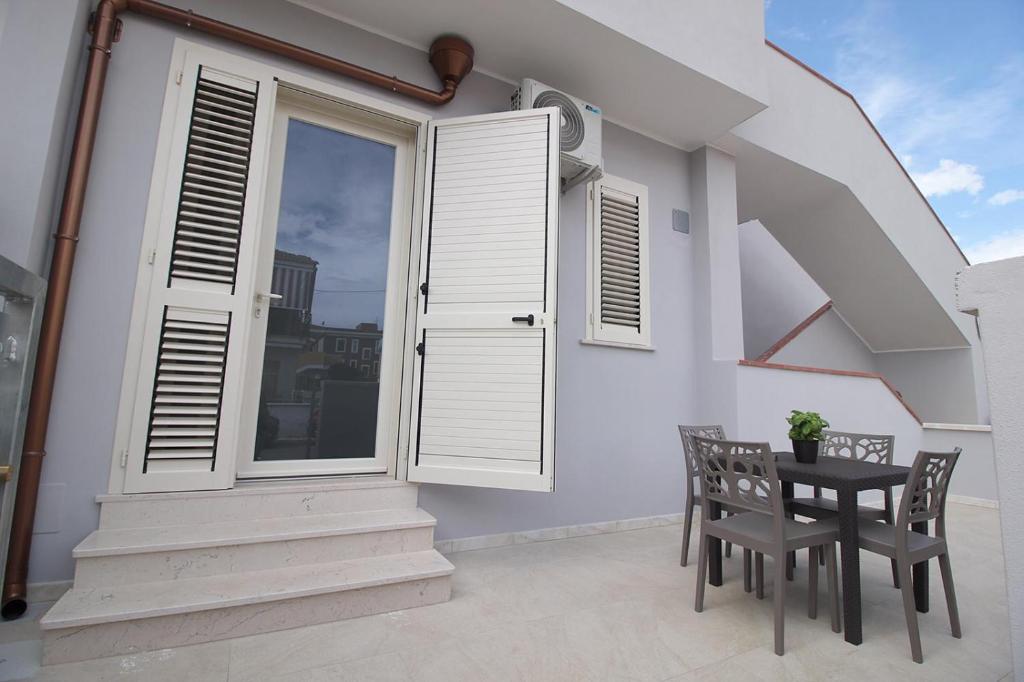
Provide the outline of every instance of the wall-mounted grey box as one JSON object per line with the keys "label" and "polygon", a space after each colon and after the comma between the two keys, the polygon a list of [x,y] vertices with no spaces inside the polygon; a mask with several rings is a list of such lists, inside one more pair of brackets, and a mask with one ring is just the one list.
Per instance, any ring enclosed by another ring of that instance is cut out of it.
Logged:
{"label": "wall-mounted grey box", "polygon": [[672,209],[672,224],[673,230],[685,234],[689,234],[690,230],[690,218],[688,212],[680,209]]}

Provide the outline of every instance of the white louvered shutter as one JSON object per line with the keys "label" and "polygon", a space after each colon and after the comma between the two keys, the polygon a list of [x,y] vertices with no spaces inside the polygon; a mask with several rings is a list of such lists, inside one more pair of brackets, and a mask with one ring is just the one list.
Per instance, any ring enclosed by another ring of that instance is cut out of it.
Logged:
{"label": "white louvered shutter", "polygon": [[590,260],[588,267],[589,287],[589,308],[588,327],[593,340],[644,347],[650,345],[650,327],[647,187],[611,175],[591,183],[588,198],[590,206],[588,225]]}
{"label": "white louvered shutter", "polygon": [[553,490],[556,267],[557,260],[559,115],[557,107],[453,119],[430,123],[420,276],[423,287],[418,298],[417,339],[422,350],[414,376],[414,395],[419,402],[412,428],[408,479],[415,481],[542,491]]}
{"label": "white louvered shutter", "polygon": [[154,247],[145,265],[152,271],[145,313],[144,333],[127,460],[125,492],[171,491],[225,488],[232,486],[238,435],[239,387],[244,338],[253,306],[250,278],[259,208],[262,171],[274,84],[256,73],[245,74],[245,64],[225,66],[199,62],[187,54],[179,86],[168,94],[177,96],[176,113],[160,134],[170,136],[167,173],[153,192],[162,196],[158,203],[151,199],[151,211],[159,211],[159,226]]}

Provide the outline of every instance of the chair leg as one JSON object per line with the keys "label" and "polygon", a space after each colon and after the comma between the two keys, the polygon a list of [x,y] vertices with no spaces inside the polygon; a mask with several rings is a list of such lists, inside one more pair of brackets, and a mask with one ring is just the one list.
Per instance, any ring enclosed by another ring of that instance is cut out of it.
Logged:
{"label": "chair leg", "polygon": [[784,633],[786,578],[787,563],[785,552],[776,555],[774,563],[775,568],[774,597],[774,630],[775,652],[779,656],[784,655]]}
{"label": "chair leg", "polygon": [[750,549],[744,548],[743,551],[743,570],[744,592],[749,593],[752,591],[752,582],[751,571],[752,553]]}
{"label": "chair leg", "polygon": [[808,548],[808,568],[809,572],[808,581],[808,617],[815,620],[817,616],[818,585],[818,562],[819,548],[813,546]]}
{"label": "chair leg", "polygon": [[681,552],[681,558],[680,565],[684,567],[688,565],[688,552],[690,541],[692,527],[693,515],[695,505],[693,499],[692,494],[687,494],[686,501],[686,507],[684,521],[684,527]]}
{"label": "chair leg", "polygon": [[948,554],[943,554],[938,557],[950,621],[952,636],[960,639],[962,635],[954,585],[952,575],[950,562]]}
{"label": "chair leg", "polygon": [[755,574],[756,598],[760,600],[764,598],[764,557],[762,553],[758,552],[755,558]]}
{"label": "chair leg", "polygon": [[837,633],[841,632],[839,590],[836,551],[835,543],[830,543],[824,546],[824,553],[827,565],[827,577],[831,627],[833,632]]}
{"label": "chair leg", "polygon": [[911,573],[911,566],[908,559],[898,560],[898,568],[901,585],[901,591],[913,659],[916,663],[923,663],[923,658]]}
{"label": "chair leg", "polygon": [[[891,487],[884,490],[884,508],[886,516],[885,521],[890,526],[894,525],[893,499]],[[896,559],[892,559],[891,566],[894,588],[900,589],[899,574]]]}
{"label": "chair leg", "polygon": [[[732,542],[726,542],[725,547],[724,554],[726,558],[730,558],[732,555]],[[726,512],[726,516],[730,516],[734,515],[730,512]]]}
{"label": "chair leg", "polygon": [[698,571],[695,601],[695,612],[702,612],[703,608],[704,597],[708,565],[708,536],[701,531],[699,544]]}

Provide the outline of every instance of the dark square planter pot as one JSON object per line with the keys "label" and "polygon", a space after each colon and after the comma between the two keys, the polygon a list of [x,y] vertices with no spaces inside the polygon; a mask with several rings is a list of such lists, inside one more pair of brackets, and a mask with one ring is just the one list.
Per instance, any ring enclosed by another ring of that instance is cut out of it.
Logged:
{"label": "dark square planter pot", "polygon": [[815,440],[791,440],[795,457],[798,462],[805,463],[815,463],[818,455],[819,441]]}

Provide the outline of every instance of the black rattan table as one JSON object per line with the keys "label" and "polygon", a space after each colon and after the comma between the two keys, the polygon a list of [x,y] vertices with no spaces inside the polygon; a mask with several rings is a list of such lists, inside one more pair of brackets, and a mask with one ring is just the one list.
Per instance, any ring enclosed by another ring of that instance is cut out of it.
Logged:
{"label": "black rattan table", "polygon": [[[819,457],[815,464],[797,463],[792,453],[776,452],[776,466],[784,498],[791,499],[793,495],[793,485],[797,483],[835,490],[837,494],[839,533],[841,552],[843,604],[845,640],[853,644],[861,644],[862,638],[857,498],[859,491],[879,489],[906,484],[910,471],[909,467],[866,462],[830,457]],[[928,561],[914,566],[914,586],[916,606],[920,612],[928,611]],[[717,586],[722,584],[721,543],[712,538],[709,547],[709,583]],[[719,505],[711,504],[711,518],[720,518]],[[914,524],[914,530],[927,533],[927,525]]]}

